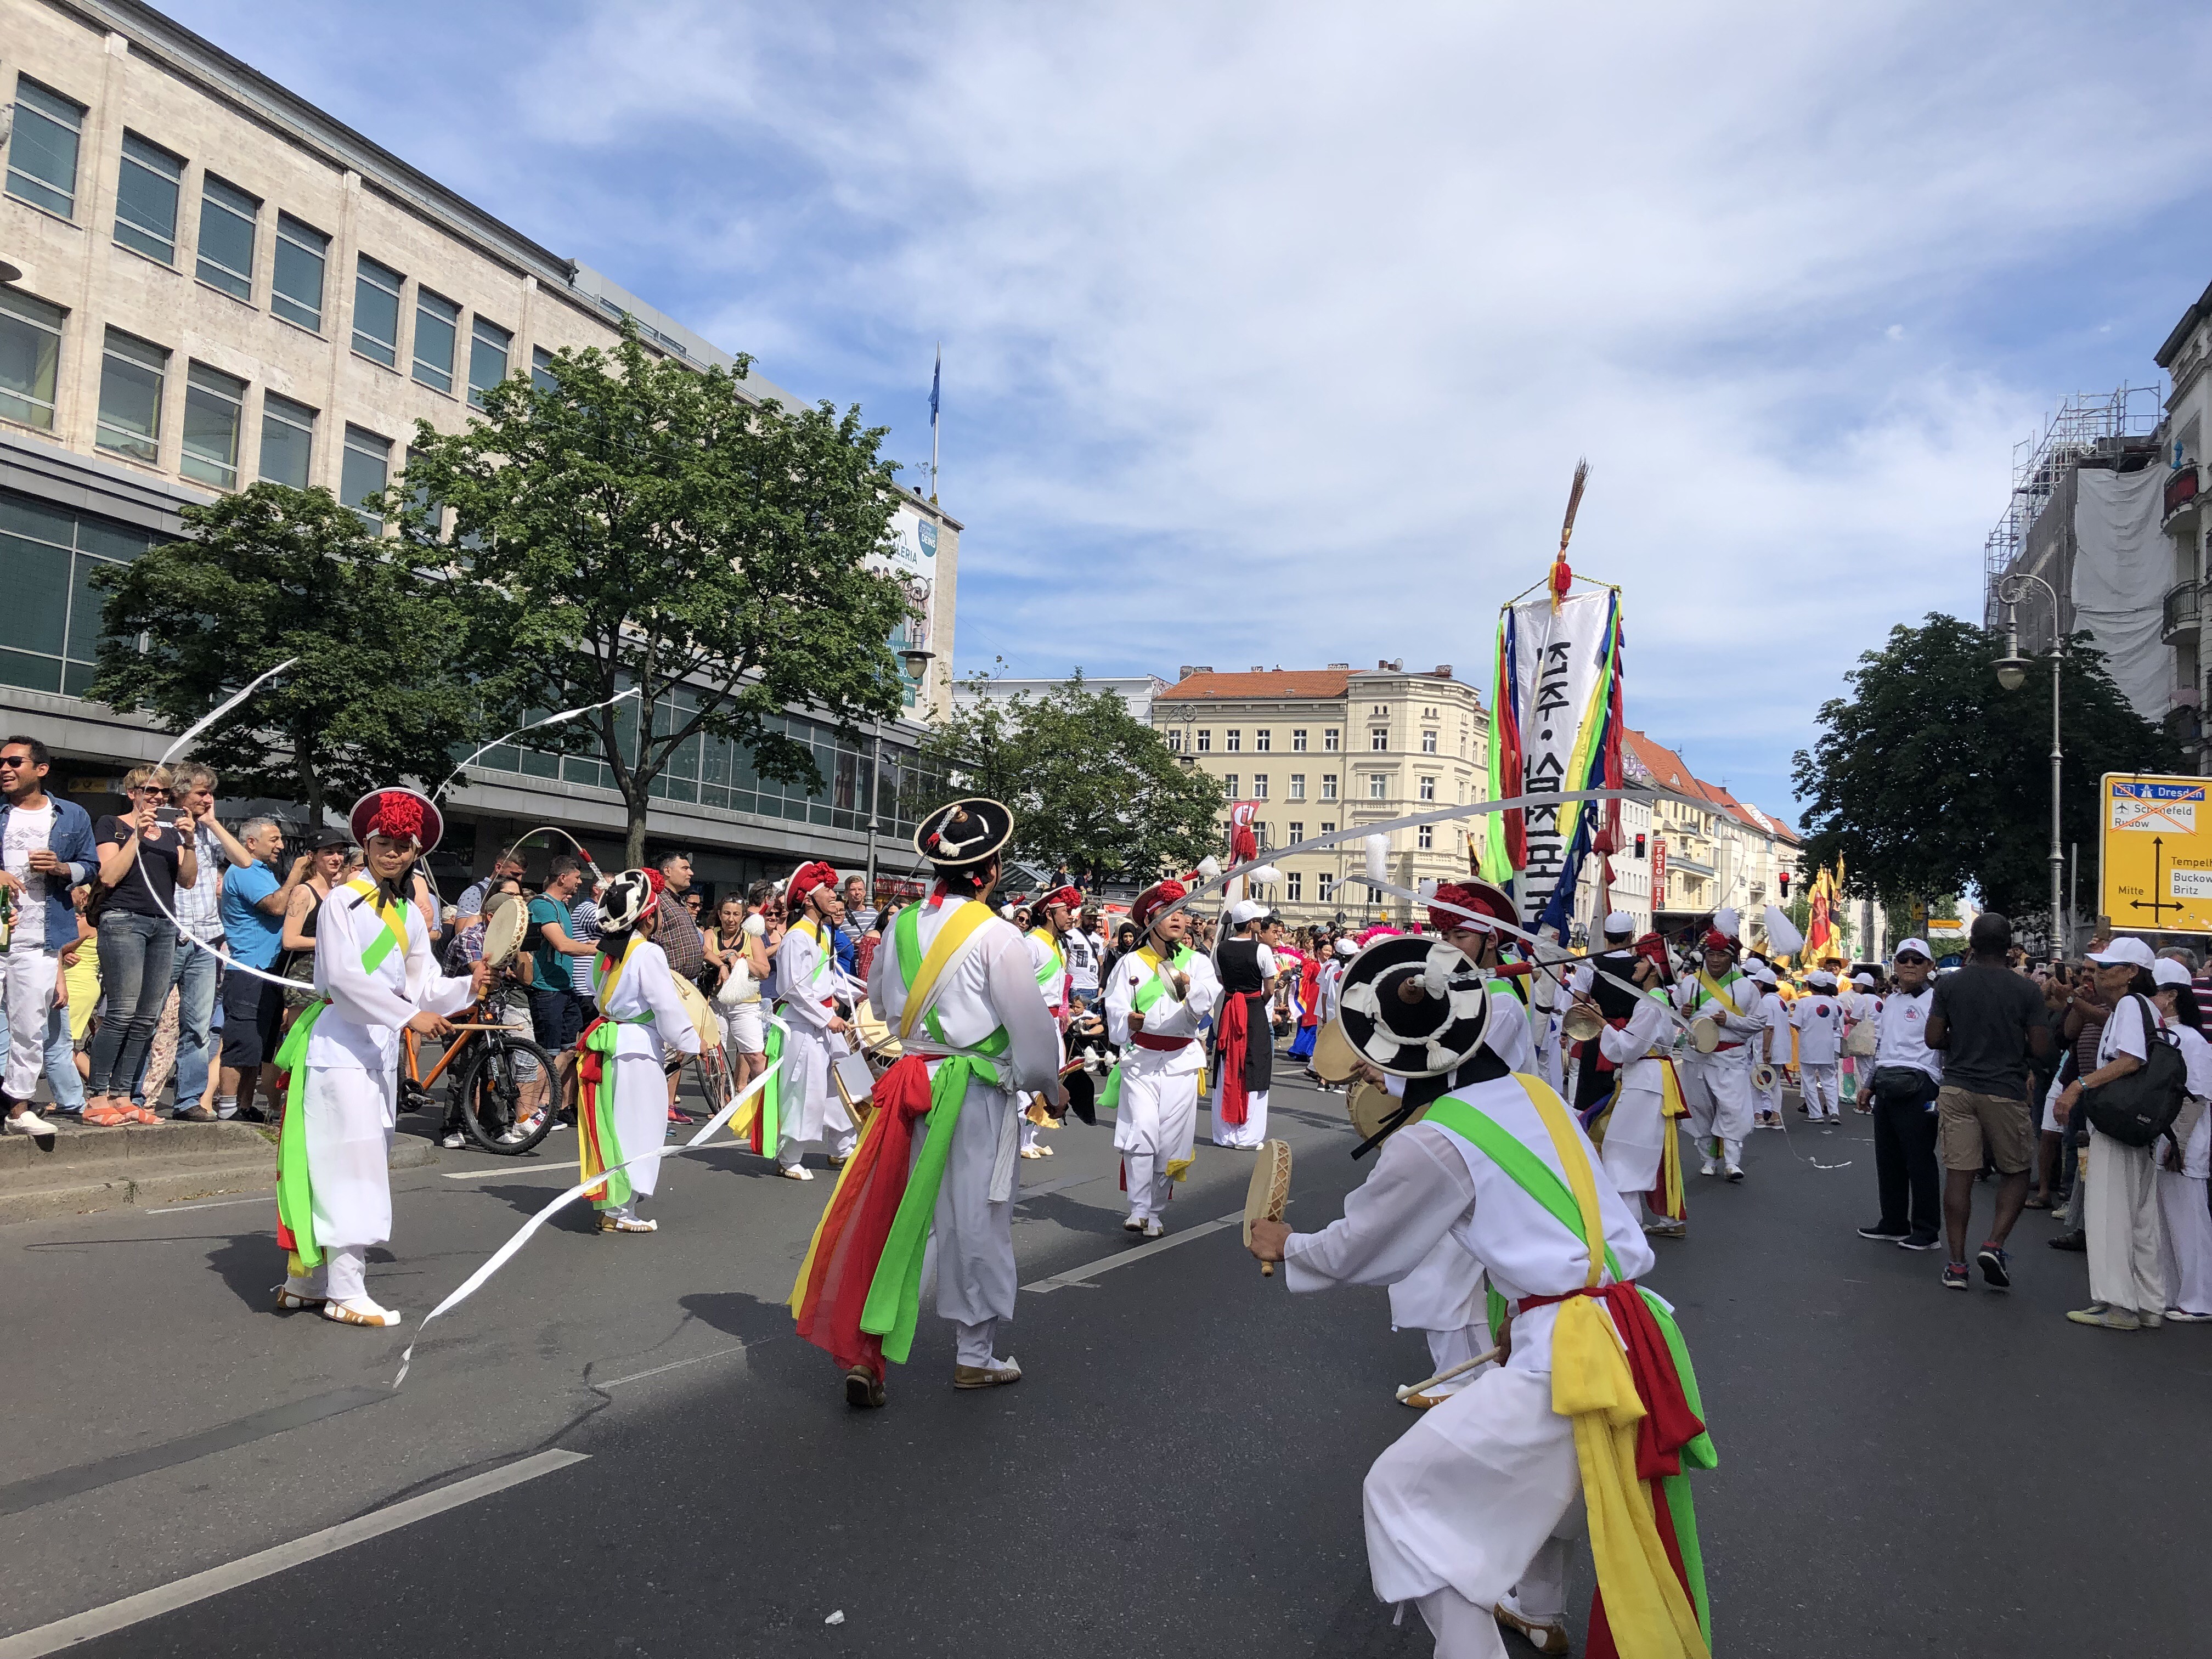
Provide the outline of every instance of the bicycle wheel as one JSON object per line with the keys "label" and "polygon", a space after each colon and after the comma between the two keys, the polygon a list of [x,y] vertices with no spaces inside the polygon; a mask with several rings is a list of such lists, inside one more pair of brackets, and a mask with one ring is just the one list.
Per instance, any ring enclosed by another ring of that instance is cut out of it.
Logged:
{"label": "bicycle wheel", "polygon": [[[467,1137],[481,1150],[503,1155],[518,1155],[533,1149],[549,1133],[556,1118],[549,1088],[554,1075],[554,1057],[532,1040],[498,1032],[483,1032],[453,1086],[461,1104],[461,1118]],[[549,1095],[538,1102],[533,1121],[523,1102],[525,1090],[543,1079]]]}

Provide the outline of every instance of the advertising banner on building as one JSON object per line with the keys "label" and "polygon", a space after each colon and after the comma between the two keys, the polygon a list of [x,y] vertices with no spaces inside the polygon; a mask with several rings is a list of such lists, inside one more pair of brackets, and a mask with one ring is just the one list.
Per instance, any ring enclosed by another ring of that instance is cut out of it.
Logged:
{"label": "advertising banner on building", "polygon": [[[1493,738],[1489,754],[1489,787],[1492,799],[1620,787],[1622,718],[1620,599],[1617,588],[1590,586],[1561,595],[1548,588],[1507,605],[1501,613],[1493,693]],[[1583,860],[1589,851],[1611,852],[1618,830],[1618,803],[1574,803],[1512,810],[1490,815],[1481,863],[1485,878],[1511,885],[1525,926],[1567,932]]]}

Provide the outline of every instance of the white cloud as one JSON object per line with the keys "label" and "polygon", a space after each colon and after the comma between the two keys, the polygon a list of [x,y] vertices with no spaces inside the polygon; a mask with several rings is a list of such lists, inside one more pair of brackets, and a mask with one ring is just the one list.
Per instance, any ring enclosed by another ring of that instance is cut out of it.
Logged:
{"label": "white cloud", "polygon": [[[2094,356],[2058,262],[2108,246],[2112,261],[2204,176],[2212,132],[2148,90],[2211,57],[2206,19],[2178,3],[2110,16],[2052,6],[938,6],[872,11],[607,3],[535,17],[523,64],[434,138],[442,175],[551,242],[578,251],[800,392],[914,410],[936,337],[947,350],[946,506],[963,518],[963,664],[1005,651],[1026,672],[1405,657],[1480,675],[1497,603],[1542,574],[1576,456],[1595,465],[1574,555],[1626,589],[1632,716],[1773,810],[1785,810],[1788,757],[1855,653],[1929,608],[1978,609],[1981,538],[2005,500],[2010,446],[2085,361],[2143,378],[2170,317],[2129,315]],[[2053,372],[1992,337],[2067,337],[2066,367]],[[2172,273],[2174,312],[2203,285],[2196,268]],[[893,453],[920,459],[927,434],[906,426]]]}

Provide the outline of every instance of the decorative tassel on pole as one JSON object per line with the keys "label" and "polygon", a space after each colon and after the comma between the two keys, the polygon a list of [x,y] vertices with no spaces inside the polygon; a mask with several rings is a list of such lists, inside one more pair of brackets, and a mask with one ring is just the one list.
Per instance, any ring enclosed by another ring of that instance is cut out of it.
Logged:
{"label": "decorative tassel on pole", "polygon": [[1570,495],[1565,512],[1559,545],[1548,580],[1552,607],[1555,612],[1571,586],[1572,573],[1565,557],[1579,506],[1585,489],[1589,471],[1587,458],[1578,459],[1573,476]]}

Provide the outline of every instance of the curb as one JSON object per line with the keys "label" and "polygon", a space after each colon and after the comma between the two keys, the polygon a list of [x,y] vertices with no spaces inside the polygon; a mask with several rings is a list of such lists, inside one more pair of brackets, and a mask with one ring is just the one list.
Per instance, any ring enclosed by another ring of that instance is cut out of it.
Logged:
{"label": "curb", "polygon": [[[29,1137],[10,1136],[0,1140],[0,1224],[64,1218],[125,1208],[159,1206],[218,1196],[274,1191],[277,1154],[273,1133],[246,1123],[178,1124],[165,1123],[119,1129],[58,1128],[52,1150],[43,1150]],[[417,1168],[439,1162],[435,1145],[420,1137],[402,1134],[392,1143],[388,1166],[394,1170]]]}

